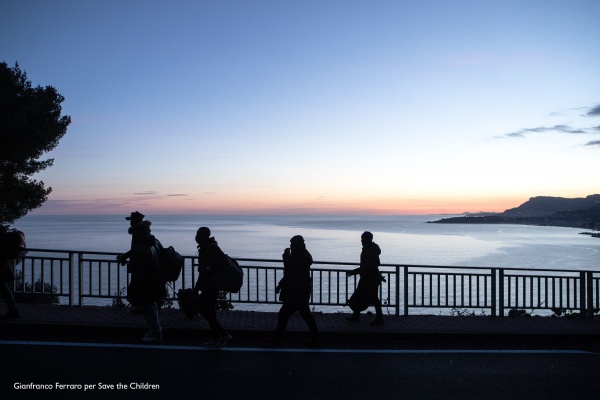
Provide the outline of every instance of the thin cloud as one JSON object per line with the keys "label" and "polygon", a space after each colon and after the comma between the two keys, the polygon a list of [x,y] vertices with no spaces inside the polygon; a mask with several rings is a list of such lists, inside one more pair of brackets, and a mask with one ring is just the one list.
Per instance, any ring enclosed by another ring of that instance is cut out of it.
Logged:
{"label": "thin cloud", "polygon": [[558,111],[552,112],[548,115],[551,116],[555,117],[558,116],[562,116],[566,115],[571,114],[574,112],[578,112],[589,109],[587,108],[589,107],[576,107],[578,108],[574,108]]}
{"label": "thin cloud", "polygon": [[[499,136],[495,136],[496,139],[503,138],[522,138],[530,134],[548,133],[571,134],[597,134],[600,130],[600,126],[581,128],[563,124],[559,124],[550,127],[544,126],[532,128],[525,128]],[[588,117],[595,117],[600,116],[600,104],[593,107],[584,107],[574,108],[550,113],[551,116],[562,116],[571,113],[572,111],[587,110],[584,114],[580,114],[579,116]],[[595,141],[591,141],[590,143],[595,143]]]}
{"label": "thin cloud", "polygon": [[189,195],[185,194],[169,194],[166,196],[171,197],[185,197]]}
{"label": "thin cloud", "polygon": [[600,140],[594,140],[596,141],[591,141],[585,144],[585,146],[596,146],[600,147]]}
{"label": "thin cloud", "polygon": [[137,192],[132,194],[142,196],[155,195],[159,193],[155,191],[146,191],[144,192]]}
{"label": "thin cloud", "polygon": [[[586,134],[593,133],[588,130],[583,129],[575,128],[565,125],[556,125],[552,127],[541,127],[521,129],[521,130],[505,134],[503,137],[523,137],[528,134],[533,133],[541,133],[552,132],[570,134]],[[590,129],[595,129],[594,127]]]}
{"label": "thin cloud", "polygon": [[[44,204],[40,213],[56,215],[81,214],[95,214],[107,212],[112,212],[121,209],[127,209],[140,206],[141,204],[137,201],[130,199],[100,199],[78,200],[57,200],[49,199]],[[33,213],[39,212],[35,209]]]}
{"label": "thin cloud", "polygon": [[586,115],[589,116],[600,116],[600,104],[590,109]]}

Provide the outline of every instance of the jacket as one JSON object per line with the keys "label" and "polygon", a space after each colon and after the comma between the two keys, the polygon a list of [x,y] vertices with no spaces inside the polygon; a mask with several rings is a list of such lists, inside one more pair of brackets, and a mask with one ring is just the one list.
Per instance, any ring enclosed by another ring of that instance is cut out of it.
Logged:
{"label": "jacket", "polygon": [[313,262],[311,254],[305,249],[299,249],[283,255],[284,269],[284,276],[279,282],[276,289],[281,289],[280,300],[286,303],[301,304],[308,303],[310,298],[312,286],[312,281],[310,273],[310,268]]}
{"label": "jacket", "polygon": [[360,256],[360,267],[351,271],[352,275],[360,274],[361,280],[364,280],[375,283],[379,285],[381,281],[381,275],[379,270],[381,249],[375,242],[372,242],[363,247]]}
{"label": "jacket", "polygon": [[153,304],[166,296],[166,288],[161,276],[158,259],[158,249],[160,244],[156,238],[152,235],[147,235],[140,240],[133,250],[130,263],[131,280],[128,287],[127,294],[127,300],[135,306],[141,306]]}
{"label": "jacket", "polygon": [[349,300],[349,305],[354,312],[359,312],[364,310],[370,306],[378,296],[378,290],[382,280],[380,272],[378,268],[380,264],[379,256],[382,251],[376,243],[372,242],[363,247],[360,258],[360,267],[351,271],[351,275],[360,274],[360,279],[356,288]]}
{"label": "jacket", "polygon": [[203,290],[208,286],[213,284],[216,276],[224,273],[226,265],[229,265],[229,260],[219,246],[214,237],[210,237],[208,243],[202,246],[198,246],[198,279],[196,285],[196,290]]}

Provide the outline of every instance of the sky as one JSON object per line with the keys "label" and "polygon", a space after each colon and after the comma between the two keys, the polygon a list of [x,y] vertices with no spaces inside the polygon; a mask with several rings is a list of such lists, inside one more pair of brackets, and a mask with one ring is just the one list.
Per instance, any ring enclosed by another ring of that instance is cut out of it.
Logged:
{"label": "sky", "polygon": [[54,165],[34,177],[53,189],[48,201],[34,214],[124,214],[138,209],[146,214],[443,214],[502,210],[518,206],[533,196],[583,197],[600,192],[598,161],[600,157],[600,2],[596,0],[416,1],[184,1],[1,0],[0,4],[0,61],[20,66],[34,86],[53,86],[65,97],[62,112],[73,120],[59,146],[43,158],[54,158]]}

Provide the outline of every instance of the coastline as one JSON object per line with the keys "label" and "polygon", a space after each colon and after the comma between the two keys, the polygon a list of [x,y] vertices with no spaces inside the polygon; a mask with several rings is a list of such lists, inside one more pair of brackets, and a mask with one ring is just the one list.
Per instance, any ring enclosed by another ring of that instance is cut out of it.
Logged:
{"label": "coastline", "polygon": [[468,216],[445,218],[434,221],[429,221],[426,223],[453,224],[500,224],[519,225],[542,226],[547,226],[588,229],[595,232],[584,232],[594,237],[599,237],[600,235],[597,231],[600,218],[600,211],[596,210],[582,211],[570,211],[562,213],[556,213],[548,216],[540,217],[526,217],[498,215],[490,216]]}
{"label": "coastline", "polygon": [[466,213],[462,216],[441,219],[436,221],[428,221],[428,223],[465,224],[502,224],[547,226],[588,229],[594,231],[590,233],[592,237],[599,237],[600,223],[600,195],[596,194],[581,198],[569,199],[557,197],[540,196],[531,198],[526,202],[515,208],[507,210],[502,213],[492,214],[482,212],[474,214]]}

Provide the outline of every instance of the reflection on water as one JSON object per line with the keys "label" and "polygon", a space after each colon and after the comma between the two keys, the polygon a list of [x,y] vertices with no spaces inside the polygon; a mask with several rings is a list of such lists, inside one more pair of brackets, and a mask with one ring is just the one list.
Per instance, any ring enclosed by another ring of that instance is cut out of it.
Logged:
{"label": "reflection on water", "polygon": [[[576,269],[597,269],[600,265],[600,240],[580,233],[582,229],[509,225],[426,224],[441,216],[397,216],[333,217],[297,216],[293,217],[255,216],[149,216],[153,232],[165,245],[172,245],[184,255],[194,255],[196,251],[195,232],[199,226],[208,226],[225,252],[234,257],[249,258],[280,259],[292,236],[299,234],[304,236],[308,248],[315,260],[328,261],[357,262],[360,254],[360,234],[365,230],[371,230],[382,250],[381,262],[423,265],[481,266]],[[127,233],[128,223],[123,216],[27,216],[16,222],[15,227],[25,231],[29,248],[100,251],[126,251],[130,244],[130,237]]]}

